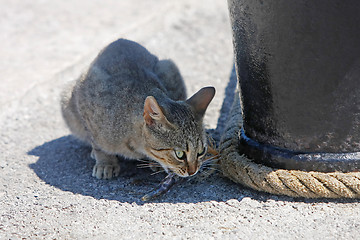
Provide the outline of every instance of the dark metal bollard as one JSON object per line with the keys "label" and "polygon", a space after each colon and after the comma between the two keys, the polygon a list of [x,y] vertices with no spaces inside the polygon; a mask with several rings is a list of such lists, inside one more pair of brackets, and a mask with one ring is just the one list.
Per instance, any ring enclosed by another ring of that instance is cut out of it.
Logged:
{"label": "dark metal bollard", "polygon": [[255,0],[228,0],[232,26],[237,75],[240,84],[243,118],[244,122],[242,134],[240,151],[256,162],[279,168],[329,172],[334,171],[360,171],[360,0],[321,0],[317,1],[305,0],[288,1],[284,0],[267,1]]}

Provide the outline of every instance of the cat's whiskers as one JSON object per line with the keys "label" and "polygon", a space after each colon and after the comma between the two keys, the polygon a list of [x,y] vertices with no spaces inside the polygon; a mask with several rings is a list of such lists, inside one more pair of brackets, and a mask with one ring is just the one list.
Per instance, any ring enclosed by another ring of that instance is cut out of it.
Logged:
{"label": "cat's whiskers", "polygon": [[211,168],[218,168],[219,164],[219,162],[217,161],[207,161],[209,162],[205,162],[201,165],[201,169],[213,167]]}
{"label": "cat's whiskers", "polygon": [[214,169],[219,169],[219,164],[217,163],[205,163],[207,164],[203,164],[201,167],[201,170]]}
{"label": "cat's whiskers", "polygon": [[219,160],[220,156],[218,155],[214,155],[214,156],[207,158],[204,159],[203,162],[212,161],[213,160],[217,160],[215,161]]}
{"label": "cat's whiskers", "polygon": [[157,171],[150,174],[151,176],[161,173],[166,171],[163,169],[161,169]]}
{"label": "cat's whiskers", "polygon": [[138,161],[142,163],[137,164],[137,167],[140,168],[155,168],[160,167],[162,166],[158,163],[154,161],[146,159],[139,159]]}
{"label": "cat's whiskers", "polygon": [[207,171],[207,170],[211,171],[220,172],[220,169],[212,167],[205,166],[202,170],[201,168],[201,171]]}
{"label": "cat's whiskers", "polygon": [[137,161],[147,163],[157,163],[155,161],[147,159],[137,159]]}
{"label": "cat's whiskers", "polygon": [[210,162],[205,162],[201,165],[204,166],[218,166],[219,164],[219,162],[217,161],[208,161]]}
{"label": "cat's whiskers", "polygon": [[139,164],[138,163],[137,168],[147,168],[158,167],[156,165],[148,164]]}

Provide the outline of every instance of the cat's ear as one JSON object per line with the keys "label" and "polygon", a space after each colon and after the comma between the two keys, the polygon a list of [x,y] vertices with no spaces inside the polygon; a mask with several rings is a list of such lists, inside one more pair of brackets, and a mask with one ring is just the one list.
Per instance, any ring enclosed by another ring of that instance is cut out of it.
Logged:
{"label": "cat's ear", "polygon": [[213,87],[205,87],[201,89],[190,98],[187,101],[186,99],[186,103],[190,105],[194,111],[198,119],[202,118],[208,106],[212,100],[215,94],[215,88]]}
{"label": "cat's ear", "polygon": [[161,108],[154,97],[152,96],[148,96],[145,100],[144,107],[144,111],[143,116],[144,120],[148,126],[152,126],[158,123],[161,123],[163,126],[168,124],[169,123]]}

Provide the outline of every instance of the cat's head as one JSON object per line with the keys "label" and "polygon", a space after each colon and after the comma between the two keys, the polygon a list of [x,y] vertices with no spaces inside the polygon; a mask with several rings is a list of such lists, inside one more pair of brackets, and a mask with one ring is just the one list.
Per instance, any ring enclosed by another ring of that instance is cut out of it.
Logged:
{"label": "cat's head", "polygon": [[203,117],[208,106],[215,94],[215,90],[212,86],[201,89],[186,101],[173,101],[167,98],[158,100],[152,96],[148,96],[145,101],[144,108],[144,132],[146,144],[146,150],[148,157],[156,161],[167,171],[173,172],[182,177],[187,177],[196,174],[203,162],[203,158],[207,151],[207,142],[205,132],[203,125]]}

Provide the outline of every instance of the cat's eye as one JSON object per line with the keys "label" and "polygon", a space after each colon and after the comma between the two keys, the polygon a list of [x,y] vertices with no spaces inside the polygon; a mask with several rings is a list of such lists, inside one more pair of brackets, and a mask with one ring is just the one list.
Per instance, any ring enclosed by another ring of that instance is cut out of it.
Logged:
{"label": "cat's eye", "polygon": [[186,155],[184,151],[174,150],[175,152],[176,157],[181,160],[184,160],[186,157]]}
{"label": "cat's eye", "polygon": [[202,151],[198,153],[198,157],[204,155],[206,152],[206,147],[202,147],[204,148],[201,150]]}

